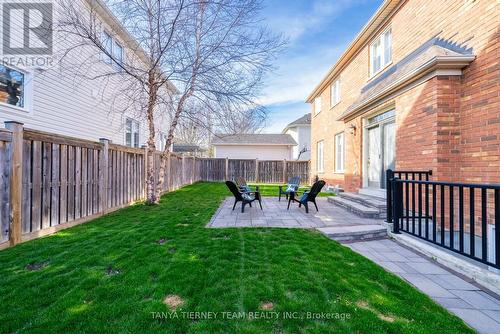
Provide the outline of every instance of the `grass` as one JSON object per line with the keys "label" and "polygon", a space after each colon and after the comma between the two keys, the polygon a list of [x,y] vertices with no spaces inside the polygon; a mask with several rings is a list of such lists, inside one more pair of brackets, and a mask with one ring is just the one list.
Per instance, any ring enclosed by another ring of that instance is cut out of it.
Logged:
{"label": "grass", "polygon": [[[28,242],[0,252],[0,333],[133,333],[437,333],[473,333],[464,323],[398,278],[388,273],[370,261],[313,231],[278,229],[206,229],[206,224],[228,192],[222,184],[199,183],[164,196],[158,206],[135,205],[48,237]],[[185,311],[218,312],[215,319],[187,319]],[[264,310],[270,319],[249,319],[250,313],[242,313],[247,317],[238,319],[239,314],[222,312],[255,312]],[[167,298],[168,302],[179,306],[174,314],[163,302]],[[308,319],[307,312],[315,313],[321,319]],[[345,320],[325,319],[326,313]],[[284,312],[293,315],[295,319],[284,319]],[[281,312],[277,317],[270,312]]]}

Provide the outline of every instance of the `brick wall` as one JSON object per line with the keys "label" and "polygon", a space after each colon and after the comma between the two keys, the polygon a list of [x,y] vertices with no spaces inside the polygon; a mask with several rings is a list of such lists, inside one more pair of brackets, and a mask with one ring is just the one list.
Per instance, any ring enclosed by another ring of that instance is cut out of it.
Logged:
{"label": "brick wall", "polygon": [[[446,1],[408,0],[388,19],[372,37],[376,37],[378,33],[390,24],[392,29],[393,47],[393,63],[396,63],[434,35],[471,47],[477,58],[463,72],[463,76],[448,76],[436,77],[409,90],[390,101],[396,109],[397,135],[396,159],[398,168],[421,169],[434,169],[435,179],[471,182],[500,183],[500,12],[496,0],[452,0]],[[344,123],[335,120],[356,100],[362,87],[369,82],[369,41],[352,59],[339,75],[341,82],[341,102],[331,108],[329,86],[321,93],[322,112],[312,117],[312,171],[316,171],[316,142],[324,139],[325,163],[324,172],[317,175],[333,184],[342,184],[350,192],[362,186],[363,136],[363,116]],[[344,130],[346,140],[346,167],[344,175],[334,173],[334,135]],[[353,135],[348,128],[354,124],[357,129]]]}

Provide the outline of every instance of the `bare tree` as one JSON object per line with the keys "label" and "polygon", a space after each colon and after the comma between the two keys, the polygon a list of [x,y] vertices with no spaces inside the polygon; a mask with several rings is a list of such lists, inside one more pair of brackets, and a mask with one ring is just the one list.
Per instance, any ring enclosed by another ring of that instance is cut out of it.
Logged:
{"label": "bare tree", "polygon": [[[229,123],[228,119],[239,117],[245,121],[245,115],[234,111],[247,110],[247,114],[260,111],[254,102],[260,91],[263,75],[271,69],[271,61],[284,44],[283,39],[264,28],[258,18],[261,7],[261,0],[135,0],[107,1],[120,23],[116,22],[109,30],[131,36],[126,45],[133,50],[134,57],[124,58],[110,51],[101,19],[107,9],[101,0],[85,0],[88,5],[83,16],[81,8],[74,0],[62,0],[60,28],[65,32],[77,37],[77,47],[72,47],[71,52],[81,47],[92,47],[116,65],[122,77],[126,76],[131,83],[129,95],[136,103],[147,120],[149,129],[148,146],[148,155],[153,155],[155,149],[155,118],[158,113],[168,113],[170,124],[160,166],[158,184],[154,184],[153,159],[148,159],[147,174],[147,202],[157,204],[164,180],[166,163],[178,124],[185,113],[187,118],[203,124],[203,120],[187,113],[187,106],[190,102],[205,106],[213,113],[210,118],[216,120],[225,120],[221,124]],[[121,25],[127,30],[121,31]]]}

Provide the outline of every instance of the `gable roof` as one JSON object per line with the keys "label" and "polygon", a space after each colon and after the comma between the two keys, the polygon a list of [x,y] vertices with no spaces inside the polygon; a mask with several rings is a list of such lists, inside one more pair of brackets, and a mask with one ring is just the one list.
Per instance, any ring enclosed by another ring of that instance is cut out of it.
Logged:
{"label": "gable roof", "polygon": [[286,134],[244,134],[232,135],[220,134],[213,138],[212,143],[214,145],[277,145],[296,146],[297,144],[295,140],[290,135]]}
{"label": "gable roof", "polygon": [[349,64],[351,60],[364,46],[391,15],[398,6],[405,2],[402,0],[385,0],[351,43],[337,61],[330,69],[326,75],[314,89],[307,99],[306,103],[312,103],[315,98],[329,85],[332,80],[336,78],[342,69]]}
{"label": "gable roof", "polygon": [[358,99],[339,116],[336,120],[346,120],[356,115],[372,105],[376,102],[408,85],[429,73],[438,69],[460,69],[468,65],[476,57],[472,54],[472,50],[463,46],[441,38],[434,37],[423,44],[397,63],[389,67],[383,74],[367,84],[362,88]]}
{"label": "gable roof", "polygon": [[296,126],[303,125],[310,125],[311,123],[311,113],[308,113],[292,122],[287,125],[283,131],[284,132],[289,128]]}

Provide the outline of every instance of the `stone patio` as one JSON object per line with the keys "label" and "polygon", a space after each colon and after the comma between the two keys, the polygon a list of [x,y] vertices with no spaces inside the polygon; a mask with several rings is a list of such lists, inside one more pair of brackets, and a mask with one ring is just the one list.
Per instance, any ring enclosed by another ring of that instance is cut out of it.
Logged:
{"label": "stone patio", "polygon": [[222,204],[208,225],[208,227],[215,228],[267,227],[282,228],[304,228],[309,229],[314,228],[341,227],[342,229],[363,225],[380,226],[381,220],[361,218],[352,213],[328,203],[326,198],[317,198],[317,202],[319,209],[318,213],[311,202],[309,214],[306,214],[304,207],[299,208],[297,203],[292,203],[289,210],[287,210],[287,202],[284,198],[280,203],[277,197],[264,197],[262,201],[263,210],[260,210],[258,203],[254,203],[252,208],[248,206],[245,207],[245,212],[241,214],[241,203],[238,203],[234,211],[232,209],[234,202],[233,198],[229,197]]}

